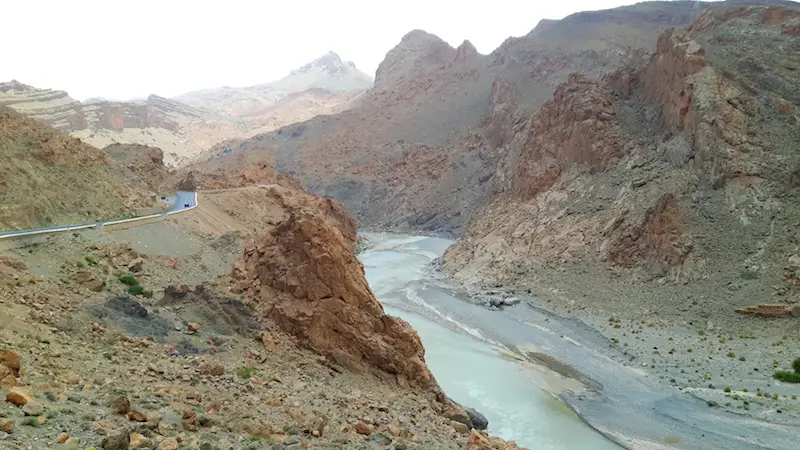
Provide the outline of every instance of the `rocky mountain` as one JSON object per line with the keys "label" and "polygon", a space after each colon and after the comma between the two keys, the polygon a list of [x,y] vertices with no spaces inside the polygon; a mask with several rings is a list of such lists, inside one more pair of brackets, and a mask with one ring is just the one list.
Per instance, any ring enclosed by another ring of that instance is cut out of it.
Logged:
{"label": "rocky mountain", "polygon": [[372,80],[370,76],[358,70],[352,62],[344,62],[335,52],[331,52],[293,71],[285,77],[274,82],[239,88],[225,87],[189,92],[174,98],[179,101],[196,107],[203,108],[219,113],[243,118],[264,115],[279,101],[285,97],[311,89],[322,89],[331,93],[342,93],[346,99],[348,93],[362,92],[372,87]]}
{"label": "rocky mountain", "polygon": [[520,147],[519,132],[527,127],[527,121],[575,71],[595,81],[625,66],[646,62],[661,32],[674,26],[688,23],[697,13],[696,2],[646,2],[616,9],[576,14],[559,21],[542,21],[526,36],[509,39],[489,55],[480,55],[468,41],[455,48],[435,36],[420,30],[410,31],[386,57],[377,70],[374,88],[356,99],[348,110],[334,115],[319,117],[245,140],[225,142],[213,149],[210,159],[222,166],[235,163],[235,153],[252,153],[276,164],[279,169],[296,173],[314,192],[339,199],[364,226],[456,234],[505,186],[505,170],[497,171],[499,165],[513,166]]}
{"label": "rocky mountain", "polygon": [[371,78],[331,52],[275,82],[246,88],[223,88],[192,92],[170,99],[155,95],[131,101],[115,101],[97,97],[81,103],[71,98],[63,91],[37,88],[15,81],[0,83],[0,104],[11,107],[99,148],[118,143],[158,147],[163,150],[165,163],[171,167],[177,167],[188,163],[220,142],[236,138],[243,138],[322,115],[332,114],[347,109],[353,100],[372,85]]}
{"label": "rocky mountain", "polygon": [[[103,219],[121,218],[135,212],[136,208],[153,206],[156,192],[140,188],[135,177],[126,175],[126,170],[115,162],[107,153],[6,107],[0,107],[0,153],[3,159],[0,169],[0,230],[11,230],[90,222]],[[65,121],[79,116],[71,114],[65,102],[55,101],[58,118]]]}
{"label": "rocky mountain", "polygon": [[[495,180],[503,180],[500,195],[481,213],[462,239],[444,255],[445,265],[462,281],[496,283],[525,289],[554,284],[570,292],[575,288],[557,274],[564,269],[599,288],[591,298],[608,309],[621,302],[613,298],[639,298],[639,308],[656,307],[666,316],[685,298],[703,299],[697,313],[715,322],[730,321],[732,310],[768,298],[781,303],[797,303],[799,279],[800,171],[798,97],[795,87],[800,80],[800,9],[783,7],[711,7],[700,13],[690,24],[661,33],[656,50],[644,64],[624,68],[599,80],[574,73],[515,137],[522,147],[513,164],[500,165]],[[665,283],[671,286],[669,293],[657,288]],[[631,280],[659,282],[645,285]],[[608,277],[610,272],[626,278]]]}
{"label": "rocky mountain", "polygon": [[69,133],[87,143],[99,148],[116,143],[147,145],[161,148],[165,153],[166,164],[175,166],[200,152],[223,140],[243,135],[243,124],[236,118],[218,116],[176,101],[153,95],[143,101],[123,102],[95,99],[82,104],[71,98],[63,91],[36,88],[14,81],[0,84],[0,105],[5,105],[65,132]]}

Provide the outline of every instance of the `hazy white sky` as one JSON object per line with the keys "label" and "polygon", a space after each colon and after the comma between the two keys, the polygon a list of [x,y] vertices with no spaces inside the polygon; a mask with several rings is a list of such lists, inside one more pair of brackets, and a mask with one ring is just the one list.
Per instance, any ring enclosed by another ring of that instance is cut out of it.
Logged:
{"label": "hazy white sky", "polygon": [[410,30],[419,28],[437,35],[455,46],[467,38],[483,53],[491,52],[508,37],[524,35],[543,18],[557,19],[578,11],[602,9],[636,2],[628,0],[408,0],[397,2],[350,0],[286,0],[282,1],[254,0],[138,0],[123,2],[104,0],[25,0],[3,3],[0,39],[4,44],[0,59],[0,81],[17,80],[37,87],[67,90],[72,97],[81,100],[96,96],[120,99],[146,96],[151,93],[173,96],[190,90],[222,86],[243,86],[272,81],[331,50],[371,75],[385,55]]}

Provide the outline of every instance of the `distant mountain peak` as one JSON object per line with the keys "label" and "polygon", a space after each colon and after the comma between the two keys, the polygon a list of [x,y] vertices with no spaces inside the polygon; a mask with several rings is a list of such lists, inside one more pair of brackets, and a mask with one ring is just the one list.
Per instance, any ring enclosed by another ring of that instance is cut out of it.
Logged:
{"label": "distant mountain peak", "polygon": [[8,82],[0,82],[0,92],[17,91],[17,92],[32,91],[39,90],[32,86],[22,83],[15,79]]}
{"label": "distant mountain peak", "polygon": [[347,71],[352,68],[355,68],[355,64],[343,62],[339,55],[333,51],[329,51],[324,55],[297,69],[291,72],[292,75],[309,72],[310,70],[320,69],[325,72],[333,74]]}

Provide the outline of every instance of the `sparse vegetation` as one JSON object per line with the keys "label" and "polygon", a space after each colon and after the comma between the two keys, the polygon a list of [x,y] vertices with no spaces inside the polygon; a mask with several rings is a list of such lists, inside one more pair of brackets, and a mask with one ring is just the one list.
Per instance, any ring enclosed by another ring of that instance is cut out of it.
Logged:
{"label": "sparse vegetation", "polygon": [[248,379],[257,373],[257,368],[252,366],[242,366],[235,370],[237,376],[243,379]]}
{"label": "sparse vegetation", "polygon": [[37,417],[26,417],[21,423],[21,425],[35,428],[39,428],[41,425]]}
{"label": "sparse vegetation", "polygon": [[138,284],[133,284],[135,285],[129,285],[127,289],[128,293],[132,294],[133,295],[144,295],[145,291],[143,287],[142,286]]}
{"label": "sparse vegetation", "polygon": [[[793,383],[800,383],[800,358],[796,358],[792,363],[793,372],[789,371],[776,371],[773,375],[775,379],[786,382]],[[777,361],[773,361],[773,366],[777,367]]]}
{"label": "sparse vegetation", "polygon": [[127,274],[119,277],[119,281],[124,284],[131,286],[139,285],[139,281],[132,275],[131,274]]}
{"label": "sparse vegetation", "polygon": [[94,258],[90,255],[86,255],[84,259],[90,266],[95,266],[97,263]]}

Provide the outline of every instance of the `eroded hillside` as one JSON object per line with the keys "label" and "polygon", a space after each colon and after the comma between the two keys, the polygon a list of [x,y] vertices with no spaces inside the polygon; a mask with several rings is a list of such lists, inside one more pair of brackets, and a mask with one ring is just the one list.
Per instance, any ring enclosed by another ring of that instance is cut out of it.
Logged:
{"label": "eroded hillside", "polygon": [[59,132],[52,128],[5,107],[0,107],[0,152],[2,159],[0,166],[0,229],[6,231],[46,226],[75,224],[124,217],[135,212],[137,208],[153,206],[156,192],[138,188],[136,178],[126,178],[124,169],[116,164],[105,152]]}

